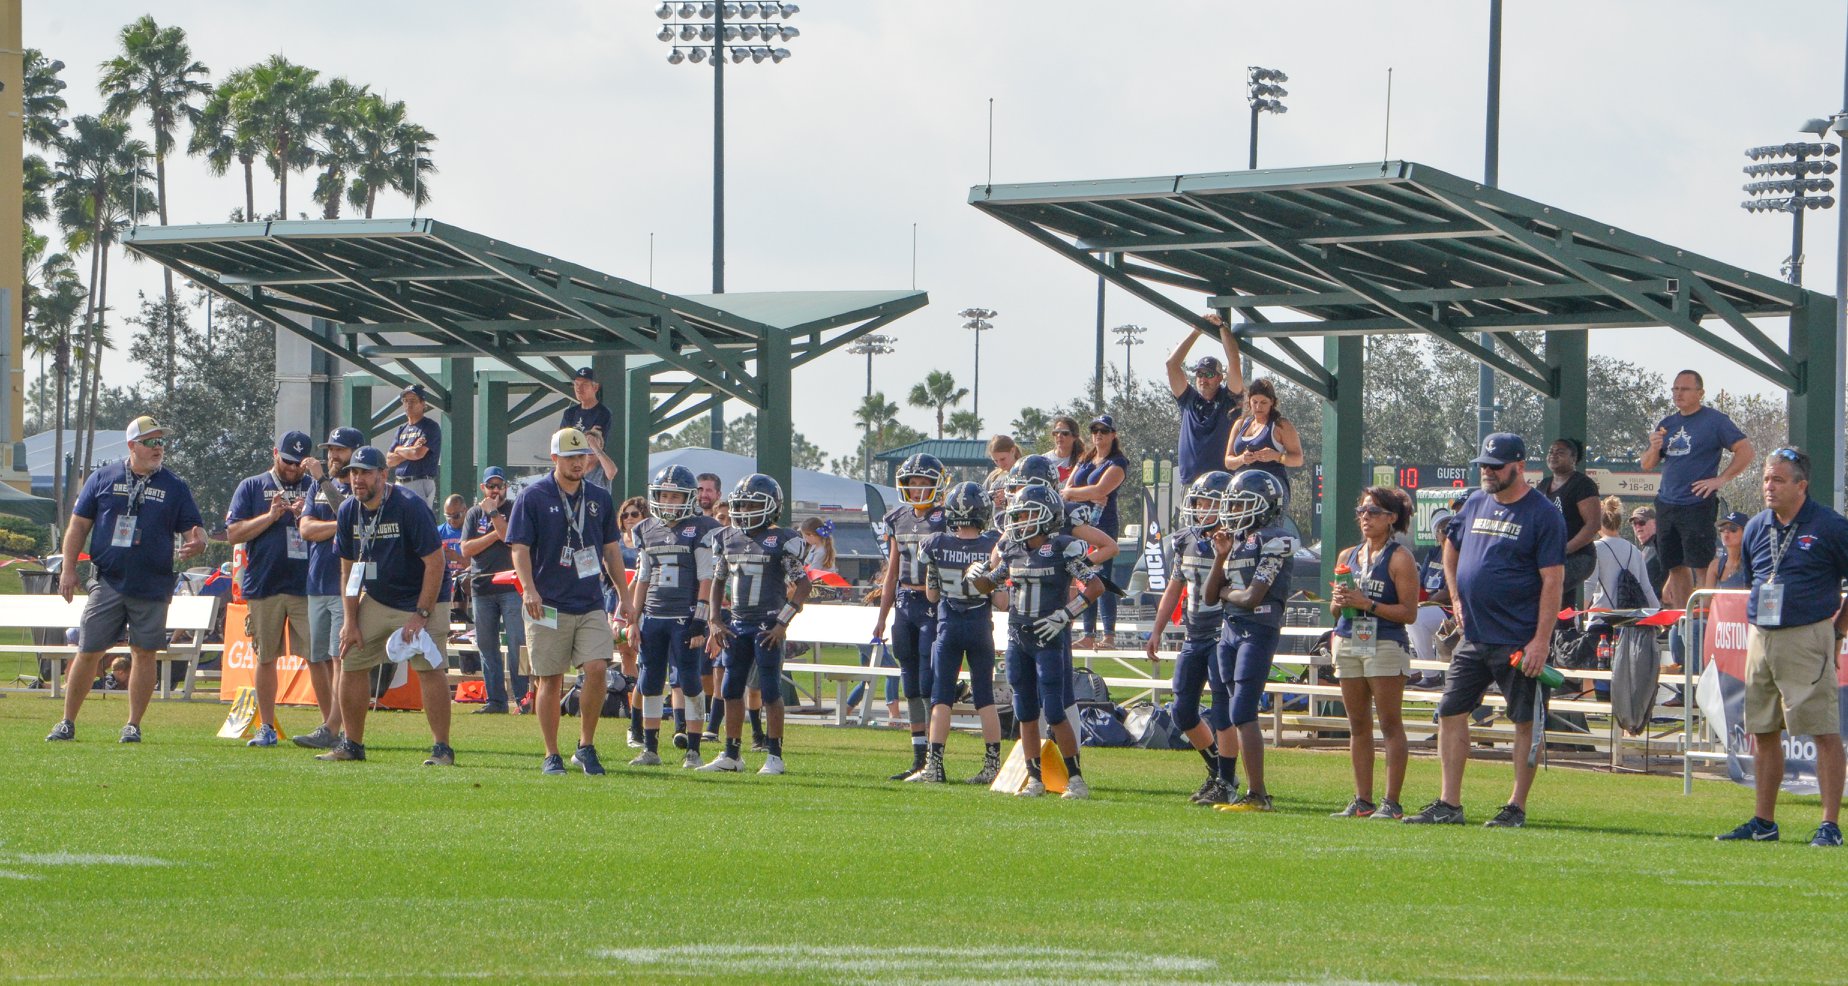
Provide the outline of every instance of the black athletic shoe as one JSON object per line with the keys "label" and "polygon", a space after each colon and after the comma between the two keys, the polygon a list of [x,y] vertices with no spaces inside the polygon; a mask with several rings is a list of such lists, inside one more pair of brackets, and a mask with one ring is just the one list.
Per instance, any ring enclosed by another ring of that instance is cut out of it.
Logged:
{"label": "black athletic shoe", "polygon": [[1219,783],[1219,778],[1210,776],[1189,798],[1190,802],[1197,805],[1211,804],[1211,800],[1206,800],[1212,795]]}
{"label": "black athletic shoe", "polygon": [[913,774],[922,769],[925,765],[925,761],[921,758],[913,761],[911,765],[907,768],[889,776],[887,780],[894,781],[903,781]]}
{"label": "black athletic shoe", "polygon": [[75,737],[75,729],[74,724],[71,720],[65,719],[59,721],[54,728],[46,737],[46,741],[72,741]]}
{"label": "black athletic shoe", "polygon": [[1526,816],[1524,809],[1511,803],[1503,806],[1493,818],[1484,823],[1484,827],[1504,827],[1515,828],[1524,827]]}
{"label": "black athletic shoe", "polygon": [[689,749],[689,743],[688,734],[684,731],[677,731],[673,737],[673,745],[678,749],[685,750]]}
{"label": "black athletic shoe", "polygon": [[1406,824],[1464,824],[1465,820],[1463,809],[1460,805],[1449,805],[1439,800],[1434,800],[1417,813],[1405,816],[1401,821]]}
{"label": "black athletic shoe", "polygon": [[504,705],[491,705],[486,704],[472,711],[470,714],[498,714],[503,715],[508,714],[508,708]]}
{"label": "black athletic shoe", "polygon": [[431,753],[422,763],[426,766],[455,766],[455,752],[448,744],[438,743],[433,745]]}

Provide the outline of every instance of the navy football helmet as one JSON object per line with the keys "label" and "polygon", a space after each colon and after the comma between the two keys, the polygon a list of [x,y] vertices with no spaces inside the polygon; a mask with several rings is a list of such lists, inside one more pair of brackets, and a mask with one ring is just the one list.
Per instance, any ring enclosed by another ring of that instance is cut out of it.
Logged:
{"label": "navy football helmet", "polygon": [[[693,471],[684,465],[675,464],[662,467],[647,488],[647,497],[651,514],[662,523],[670,524],[691,516],[697,511],[697,481]],[[682,494],[681,503],[666,503],[661,498],[664,494]]]}
{"label": "navy football helmet", "polygon": [[783,496],[780,486],[772,477],[759,473],[753,473],[740,480],[726,499],[730,514],[731,526],[746,532],[755,531],[773,524],[780,518]]}
{"label": "navy football helmet", "polygon": [[988,492],[975,482],[961,482],[951,487],[945,495],[944,506],[947,523],[951,527],[973,526],[979,528],[986,528],[993,517],[993,509]]}
{"label": "navy football helmet", "polygon": [[1039,454],[1033,454],[1021,458],[1011,469],[1005,481],[1005,490],[1010,498],[1019,491],[1029,486],[1038,486],[1057,491],[1059,484],[1057,468],[1049,457]]}
{"label": "navy football helmet", "polygon": [[1064,504],[1054,490],[1039,486],[1027,486],[1012,496],[1007,504],[1003,529],[1005,536],[1012,540],[1023,542],[1033,537],[1057,533],[1064,523]]}
{"label": "navy football helmet", "polygon": [[1281,483],[1273,474],[1262,470],[1250,469],[1236,474],[1223,498],[1219,519],[1220,525],[1241,536],[1274,523],[1281,513],[1286,495]]}
{"label": "navy football helmet", "polygon": [[1224,498],[1233,483],[1233,476],[1227,472],[1216,470],[1198,476],[1190,485],[1184,497],[1180,512],[1181,524],[1185,527],[1208,530],[1218,525]]}
{"label": "navy football helmet", "polygon": [[[942,502],[943,495],[950,483],[950,476],[948,471],[937,457],[923,453],[914,453],[903,462],[896,474],[896,481],[902,502],[914,507],[936,505]],[[927,481],[927,486],[908,485],[908,480],[923,479]]]}

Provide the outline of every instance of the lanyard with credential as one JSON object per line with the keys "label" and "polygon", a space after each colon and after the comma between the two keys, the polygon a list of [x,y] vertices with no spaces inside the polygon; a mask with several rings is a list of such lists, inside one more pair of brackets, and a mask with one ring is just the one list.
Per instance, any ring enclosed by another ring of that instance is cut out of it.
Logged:
{"label": "lanyard with credential", "polygon": [[129,478],[129,488],[126,494],[127,508],[127,515],[132,518],[137,516],[154,473],[144,477],[137,477],[131,468],[125,463],[125,470]]}
{"label": "lanyard with credential", "polygon": [[[375,537],[387,503],[392,493],[392,488],[387,486],[385,498],[381,499],[379,508],[374,514],[369,525],[362,525],[358,535],[358,563],[363,566],[370,561],[370,547]],[[364,511],[363,502],[360,506],[360,511],[363,519]]]}
{"label": "lanyard with credential", "polygon": [[587,492],[581,488],[574,505],[572,497],[561,490],[560,495],[564,502],[569,520],[567,539],[567,549],[576,550],[583,548],[586,544],[584,532]]}
{"label": "lanyard with credential", "polygon": [[1780,541],[1773,523],[1772,540],[1772,571],[1766,580],[1766,584],[1775,583],[1778,571],[1781,565],[1781,561],[1791,543],[1795,538],[1798,526],[1798,522],[1794,517],[1788,531]]}

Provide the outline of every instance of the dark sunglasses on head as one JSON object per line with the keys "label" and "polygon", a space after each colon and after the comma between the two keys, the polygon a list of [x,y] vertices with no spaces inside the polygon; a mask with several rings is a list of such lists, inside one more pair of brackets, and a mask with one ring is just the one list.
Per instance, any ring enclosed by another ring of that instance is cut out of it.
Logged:
{"label": "dark sunglasses on head", "polygon": [[163,438],[139,439],[139,444],[151,449],[163,449],[166,445],[167,440]]}
{"label": "dark sunglasses on head", "polygon": [[1783,459],[1790,462],[1795,463],[1800,461],[1800,453],[1792,448],[1784,447],[1775,450],[1770,453],[1771,456]]}

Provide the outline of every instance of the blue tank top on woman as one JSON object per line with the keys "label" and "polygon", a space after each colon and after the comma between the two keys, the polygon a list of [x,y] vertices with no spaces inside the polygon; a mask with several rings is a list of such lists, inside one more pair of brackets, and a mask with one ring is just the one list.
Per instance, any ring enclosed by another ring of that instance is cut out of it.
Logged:
{"label": "blue tank top on woman", "polygon": [[[1376,604],[1396,605],[1401,602],[1396,584],[1390,576],[1391,559],[1401,546],[1398,542],[1390,540],[1374,560],[1372,566],[1366,573],[1359,570],[1359,545],[1352,549],[1345,560],[1353,575],[1355,586]],[[1404,647],[1409,647],[1405,624],[1378,617],[1377,639],[1393,641]],[[1350,639],[1352,632],[1352,620],[1344,615],[1337,623],[1334,635]]]}
{"label": "blue tank top on woman", "polygon": [[[1235,427],[1232,450],[1236,454],[1242,455],[1254,449],[1271,448],[1282,454],[1285,450],[1274,438],[1274,431],[1277,420],[1273,414],[1254,437],[1246,437],[1244,421],[1240,421]],[[1287,496],[1290,489],[1290,484],[1287,469],[1282,462],[1253,462],[1240,469],[1253,469],[1267,472],[1276,477]]]}

